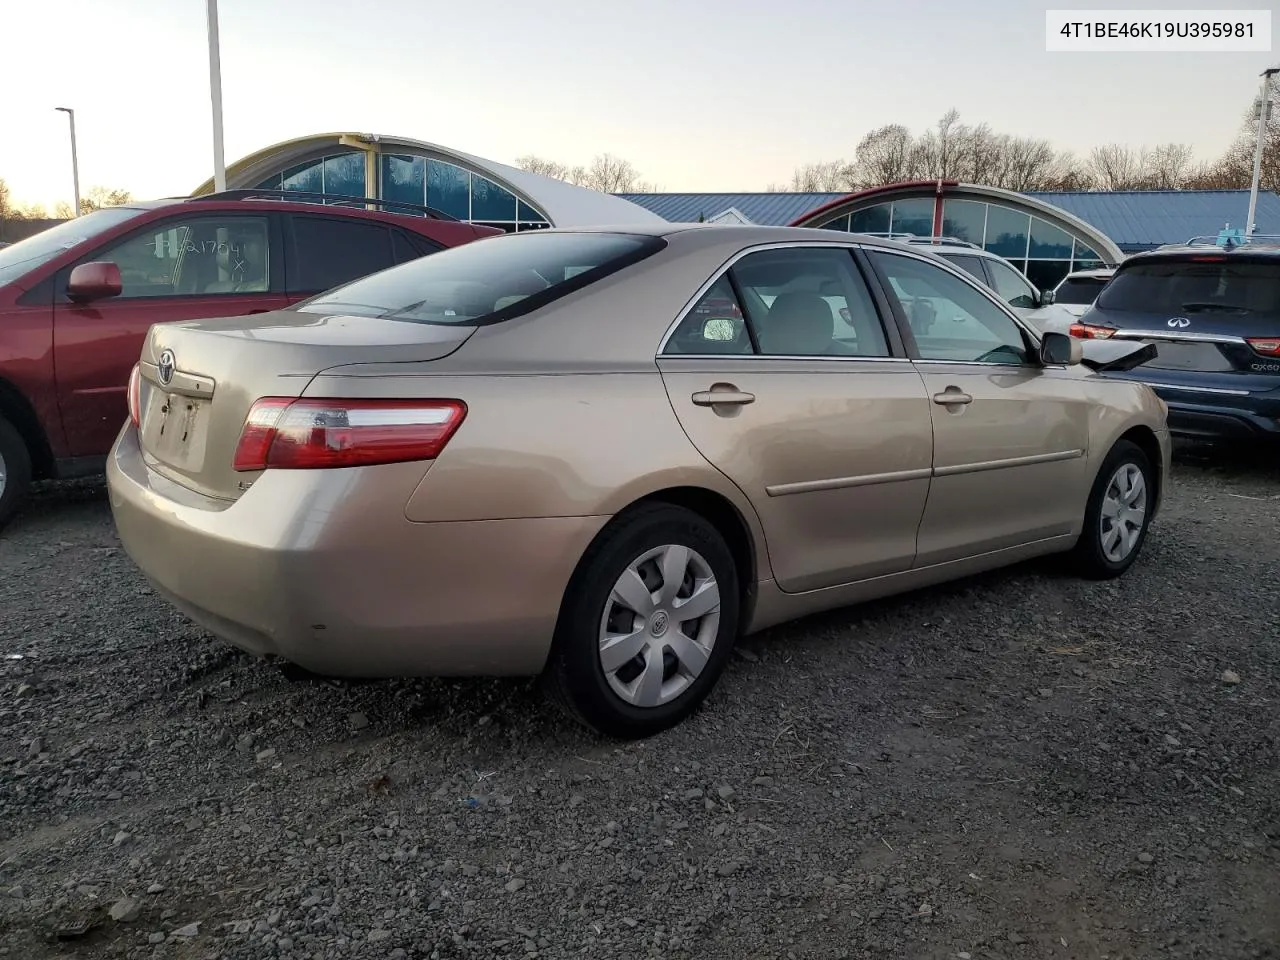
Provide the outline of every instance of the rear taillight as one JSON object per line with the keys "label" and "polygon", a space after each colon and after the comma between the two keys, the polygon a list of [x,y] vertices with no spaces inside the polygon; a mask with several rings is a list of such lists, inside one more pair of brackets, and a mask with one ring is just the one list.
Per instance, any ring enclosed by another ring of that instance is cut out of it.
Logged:
{"label": "rear taillight", "polygon": [[131,371],[128,382],[127,395],[128,412],[131,423],[136,428],[140,426],[140,365],[135,364]]}
{"label": "rear taillight", "polygon": [[1082,323],[1073,323],[1068,330],[1071,336],[1084,339],[1110,339],[1116,331],[1114,328],[1103,327]]}
{"label": "rear taillight", "polygon": [[1269,357],[1280,357],[1280,338],[1276,337],[1266,337],[1264,338],[1247,338],[1247,342],[1252,349],[1258,354]]}
{"label": "rear taillight", "polygon": [[466,404],[457,400],[298,399],[269,397],[255,401],[246,418],[233,460],[234,470],[339,468],[431,459],[437,457],[467,414]]}

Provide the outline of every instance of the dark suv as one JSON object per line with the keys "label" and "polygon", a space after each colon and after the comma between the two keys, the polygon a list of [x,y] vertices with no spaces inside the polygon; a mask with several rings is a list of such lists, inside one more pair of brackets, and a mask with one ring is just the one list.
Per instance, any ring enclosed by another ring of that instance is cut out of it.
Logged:
{"label": "dark suv", "polygon": [[1239,244],[1212,238],[1196,238],[1184,244],[1135,255],[1124,262],[1071,332],[1085,338],[1145,341],[1155,345],[1158,356],[1130,372],[1107,374],[1147,382],[1168,403],[1170,432],[1184,436],[1224,439],[1280,439],[1280,237],[1258,236]]}
{"label": "dark suv", "polygon": [[147,330],[153,323],[265,312],[281,308],[348,281],[442,249],[502,232],[465,223],[428,208],[368,199],[258,191],[231,191],[217,194],[101,209],[0,249],[0,526],[12,516],[31,479],[74,477],[97,473],[127,413],[127,384]]}

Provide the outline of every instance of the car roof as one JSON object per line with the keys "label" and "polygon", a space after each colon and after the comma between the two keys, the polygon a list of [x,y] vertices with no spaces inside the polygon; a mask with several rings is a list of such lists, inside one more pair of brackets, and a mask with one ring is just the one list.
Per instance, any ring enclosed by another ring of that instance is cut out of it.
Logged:
{"label": "car roof", "polygon": [[[409,226],[418,225],[419,233],[424,227],[428,230],[440,224],[459,225],[465,223],[443,215],[435,217],[394,209],[372,209],[340,203],[320,203],[308,200],[294,200],[268,195],[250,195],[256,192],[238,191],[245,196],[191,196],[171,197],[145,201],[131,201],[117,207],[145,212],[178,207],[187,204],[221,212],[244,210],[266,210],[286,212],[316,213],[318,209],[327,214],[383,221],[391,220],[399,224]],[[361,202],[361,198],[333,198],[354,203]],[[373,199],[366,201],[371,204],[384,202]],[[472,225],[466,224],[468,233]]]}
{"label": "car roof", "polygon": [[1262,257],[1267,258],[1280,257],[1280,235],[1256,235],[1238,242],[1234,240],[1221,241],[1216,237],[1194,237],[1183,243],[1169,244],[1133,255],[1125,262],[1154,260],[1170,257],[1183,257],[1194,255],[1222,256],[1236,258]]}
{"label": "car roof", "polygon": [[690,234],[727,245],[808,242],[847,244],[851,243],[897,251],[908,250],[915,252],[931,253],[929,245],[904,243],[870,235],[816,228],[746,224],[681,223],[676,222],[563,227],[522,233],[517,236],[563,233],[611,233],[670,238]]}
{"label": "car roof", "polygon": [[1078,279],[1102,279],[1111,277],[1115,273],[1115,268],[1110,267],[1106,268],[1095,268],[1070,272],[1063,280]]}

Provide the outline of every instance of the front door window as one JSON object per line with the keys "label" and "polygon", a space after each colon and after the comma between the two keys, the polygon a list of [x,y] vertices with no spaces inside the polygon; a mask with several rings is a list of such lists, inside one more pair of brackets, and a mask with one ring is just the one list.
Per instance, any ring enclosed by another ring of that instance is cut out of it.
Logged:
{"label": "front door window", "polygon": [[270,289],[269,227],[266,217],[191,217],[158,222],[118,243],[94,254],[85,261],[116,263],[121,272],[123,299],[262,292]]}
{"label": "front door window", "polygon": [[1016,364],[1027,363],[1029,354],[1023,333],[1013,319],[986,295],[967,282],[935,265],[913,257],[876,251],[869,254],[887,279],[891,293],[900,304],[922,360]]}

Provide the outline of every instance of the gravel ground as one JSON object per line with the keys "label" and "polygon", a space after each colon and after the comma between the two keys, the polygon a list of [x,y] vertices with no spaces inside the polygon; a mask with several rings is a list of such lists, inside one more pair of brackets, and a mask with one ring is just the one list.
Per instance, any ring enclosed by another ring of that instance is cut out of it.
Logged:
{"label": "gravel ground", "polygon": [[212,641],[153,595],[116,542],[100,484],[47,488],[0,540],[0,955],[12,957],[261,958],[659,957],[764,958],[1280,957],[1280,470],[1273,459],[1215,461],[1195,450],[1179,453],[1170,498],[1136,568],[1118,583],[1083,584],[1040,563],[775,629],[745,643],[705,709],[678,730],[628,746],[595,740],[560,718],[526,682],[301,683]]}

